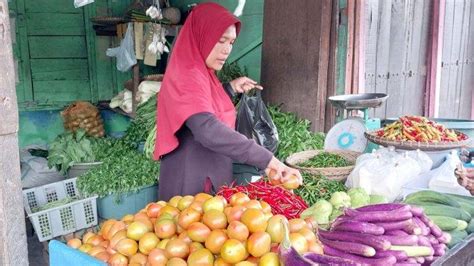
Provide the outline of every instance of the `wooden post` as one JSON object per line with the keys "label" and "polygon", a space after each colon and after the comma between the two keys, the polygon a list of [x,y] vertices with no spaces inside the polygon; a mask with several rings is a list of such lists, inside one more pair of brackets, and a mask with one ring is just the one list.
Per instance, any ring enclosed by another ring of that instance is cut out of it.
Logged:
{"label": "wooden post", "polygon": [[17,100],[15,86],[15,76],[9,17],[8,4],[8,0],[0,0],[0,92],[0,117],[2,120],[0,124],[0,265],[13,265],[17,266],[28,265],[28,251],[26,241],[26,233],[22,194],[21,189],[18,141],[18,115]]}
{"label": "wooden post", "polygon": [[430,44],[428,62],[428,74],[426,79],[425,96],[425,116],[434,117],[438,117],[439,107],[439,94],[441,78],[441,68],[444,24],[445,8],[446,4],[445,0],[435,0],[433,3],[433,8],[430,38]]}
{"label": "wooden post", "polygon": [[323,0],[319,1],[305,0],[291,2],[280,0],[264,1],[264,22],[262,56],[262,85],[266,88],[263,92],[265,101],[275,104],[283,104],[283,110],[294,112],[300,117],[308,119],[312,122],[312,130],[323,131],[325,125],[324,121],[325,117],[327,90],[327,83],[329,59],[329,46],[331,18],[332,0]]}
{"label": "wooden post", "polygon": [[137,107],[138,105],[138,101],[136,101],[136,96],[138,92],[138,87],[140,82],[139,67],[139,63],[138,63],[133,66],[133,80],[132,99],[132,110],[131,117],[135,119]]}

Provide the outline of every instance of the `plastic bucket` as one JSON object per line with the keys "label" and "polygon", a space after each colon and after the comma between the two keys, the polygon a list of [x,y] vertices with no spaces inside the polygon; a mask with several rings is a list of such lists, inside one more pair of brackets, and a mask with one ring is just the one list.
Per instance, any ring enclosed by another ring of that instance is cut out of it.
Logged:
{"label": "plastic bucket", "polygon": [[72,178],[80,176],[85,173],[89,170],[98,166],[102,164],[102,162],[94,162],[90,163],[75,163],[68,171],[67,176],[68,178]]}
{"label": "plastic bucket", "polygon": [[98,216],[105,219],[118,219],[122,218],[125,214],[134,214],[146,206],[149,202],[156,202],[158,198],[158,185],[154,185],[150,186],[144,187],[133,193],[113,194],[103,197],[99,197],[97,201]]}

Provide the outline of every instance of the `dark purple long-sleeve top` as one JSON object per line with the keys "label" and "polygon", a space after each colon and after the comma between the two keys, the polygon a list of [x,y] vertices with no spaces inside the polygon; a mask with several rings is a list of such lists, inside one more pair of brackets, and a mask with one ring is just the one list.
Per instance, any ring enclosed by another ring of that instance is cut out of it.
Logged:
{"label": "dark purple long-sleeve top", "polygon": [[[255,166],[261,169],[265,169],[273,156],[271,152],[260,146],[253,140],[251,140],[220,122],[212,113],[197,113],[188,118],[183,126],[177,133],[179,144],[178,148],[161,158],[161,162],[159,182],[159,198],[166,201],[176,195],[193,195],[204,191],[204,185],[207,177],[209,178],[215,190],[224,185],[229,184],[233,181],[232,170],[232,163],[235,161]],[[226,92],[233,97],[231,86],[225,85]]]}

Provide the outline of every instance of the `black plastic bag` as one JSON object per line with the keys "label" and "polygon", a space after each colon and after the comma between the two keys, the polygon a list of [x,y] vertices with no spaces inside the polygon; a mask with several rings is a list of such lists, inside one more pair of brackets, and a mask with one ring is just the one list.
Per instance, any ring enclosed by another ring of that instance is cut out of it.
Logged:
{"label": "black plastic bag", "polygon": [[278,144],[278,134],[277,129],[271,118],[271,117],[262,99],[260,90],[257,90],[254,96],[243,94],[238,107],[236,128],[238,132],[246,136],[250,139],[254,139],[257,143],[273,153],[277,152]]}

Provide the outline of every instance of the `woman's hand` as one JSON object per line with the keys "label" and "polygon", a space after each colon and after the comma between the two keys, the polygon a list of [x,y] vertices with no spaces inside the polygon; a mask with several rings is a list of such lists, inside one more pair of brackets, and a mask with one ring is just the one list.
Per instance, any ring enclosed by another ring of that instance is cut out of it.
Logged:
{"label": "woman's hand", "polygon": [[[284,183],[288,181],[290,181],[290,176],[294,175],[295,176],[296,176],[299,182],[299,185],[302,185],[303,181],[303,179],[299,171],[296,169],[289,167],[280,161],[275,157],[273,157],[267,167],[266,172],[267,176],[272,179],[276,181],[276,180],[280,180],[280,183]],[[274,170],[277,174],[270,175],[270,171]]]}
{"label": "woman's hand", "polygon": [[234,92],[239,93],[245,93],[254,88],[256,88],[262,90],[263,88],[262,86],[258,85],[259,84],[255,81],[247,77],[240,77],[229,82]]}
{"label": "woman's hand", "polygon": [[459,165],[456,170],[455,173],[458,183],[462,186],[469,190],[472,195],[474,195],[474,168],[465,168],[461,165]]}

